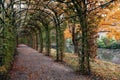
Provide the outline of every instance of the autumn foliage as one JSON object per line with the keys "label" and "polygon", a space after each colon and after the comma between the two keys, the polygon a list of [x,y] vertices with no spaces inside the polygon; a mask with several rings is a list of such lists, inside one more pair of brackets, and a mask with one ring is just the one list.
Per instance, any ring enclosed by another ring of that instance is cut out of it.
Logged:
{"label": "autumn foliage", "polygon": [[64,32],[64,39],[72,38],[72,35],[69,29],[70,28],[66,28]]}
{"label": "autumn foliage", "polygon": [[113,11],[112,10],[110,14],[106,14],[106,15],[105,19],[100,22],[99,26],[99,30],[97,31],[106,31],[107,32],[107,36],[109,39],[113,38],[117,40],[120,40],[120,26],[119,28],[120,24],[119,25],[120,17],[120,12],[119,8],[115,8]]}

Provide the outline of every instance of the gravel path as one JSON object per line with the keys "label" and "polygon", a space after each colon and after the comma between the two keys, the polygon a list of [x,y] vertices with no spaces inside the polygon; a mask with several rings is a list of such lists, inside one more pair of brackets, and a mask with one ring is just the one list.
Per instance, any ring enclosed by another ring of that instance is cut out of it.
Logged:
{"label": "gravel path", "polygon": [[35,50],[25,45],[22,45],[21,43],[18,48],[17,47],[18,55],[16,55],[12,70],[11,69],[10,74],[11,80],[91,80],[88,77],[80,75],[75,74],[73,70],[67,66],[64,65],[59,63],[54,62],[54,60],[39,53]]}

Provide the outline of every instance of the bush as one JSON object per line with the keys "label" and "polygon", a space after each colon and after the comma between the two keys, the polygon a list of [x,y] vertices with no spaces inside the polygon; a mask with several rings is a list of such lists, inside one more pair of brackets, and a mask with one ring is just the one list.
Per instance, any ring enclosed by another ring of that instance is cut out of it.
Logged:
{"label": "bush", "polygon": [[105,48],[112,49],[120,49],[120,44],[116,43],[113,44]]}
{"label": "bush", "polygon": [[102,48],[113,49],[120,49],[120,45],[117,41],[113,39],[109,39],[105,37],[101,39],[99,39],[97,40],[98,48]]}
{"label": "bush", "polygon": [[103,41],[104,40],[99,39],[97,40],[98,48],[105,48],[106,46]]}

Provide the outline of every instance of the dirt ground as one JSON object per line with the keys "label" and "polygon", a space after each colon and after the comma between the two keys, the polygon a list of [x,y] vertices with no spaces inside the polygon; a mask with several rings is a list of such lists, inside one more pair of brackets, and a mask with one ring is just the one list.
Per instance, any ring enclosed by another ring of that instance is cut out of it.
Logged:
{"label": "dirt ground", "polygon": [[63,64],[58,63],[56,62],[52,59],[48,57],[43,55],[44,54],[39,53],[35,50],[25,45],[22,44],[18,46],[17,51],[19,53],[15,56],[15,60],[14,61],[12,71],[11,69],[10,74],[11,80],[92,80],[89,77],[76,74],[71,68]]}

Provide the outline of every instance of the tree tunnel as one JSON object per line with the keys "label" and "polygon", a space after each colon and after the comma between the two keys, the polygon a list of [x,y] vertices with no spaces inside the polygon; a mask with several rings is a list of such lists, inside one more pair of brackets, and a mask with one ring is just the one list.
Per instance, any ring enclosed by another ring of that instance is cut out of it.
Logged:
{"label": "tree tunnel", "polygon": [[[87,0],[1,0],[0,3],[0,67],[4,65],[8,68],[9,68],[8,64],[13,60],[13,56],[15,52],[16,47],[19,43],[23,43],[37,50],[41,53],[44,52],[44,48],[45,50],[45,54],[50,57],[51,51],[51,43],[53,40],[50,35],[55,35],[55,39],[57,39],[53,42],[56,44],[56,61],[63,61],[64,56],[64,47],[65,45],[64,32],[69,23],[75,24],[79,24],[80,26],[79,30],[75,31],[74,30],[76,36],[73,40],[77,42],[78,43],[74,44],[78,46],[77,56],[79,56],[79,69],[83,74],[88,73],[90,74],[90,60],[96,58],[96,43],[95,43],[97,31],[96,30],[98,24],[93,24],[99,22],[99,18],[98,20],[96,20],[100,15],[102,10],[104,11],[105,6],[108,5],[113,5],[114,0],[109,0],[102,3],[96,0],[95,1]],[[96,18],[92,17],[95,16],[96,14]],[[51,33],[54,32],[54,34]]]}

